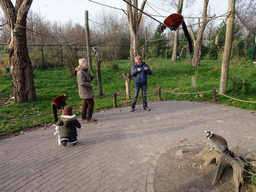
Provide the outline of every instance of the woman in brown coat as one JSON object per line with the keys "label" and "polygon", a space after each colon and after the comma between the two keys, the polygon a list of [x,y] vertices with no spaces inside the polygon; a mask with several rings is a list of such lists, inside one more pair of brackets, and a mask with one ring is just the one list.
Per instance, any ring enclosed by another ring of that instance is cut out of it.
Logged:
{"label": "woman in brown coat", "polygon": [[[94,99],[95,95],[94,96],[93,90],[94,84],[91,83],[94,77],[93,72],[89,73],[88,68],[88,63],[86,59],[82,58],[83,59],[79,59],[79,65],[80,66],[76,67],[77,75],[77,79],[79,91],[79,95],[82,100],[84,101],[82,111],[82,120],[87,120],[87,122],[94,122],[98,120],[92,118],[94,103]],[[87,112],[87,108],[88,110],[88,115]]]}

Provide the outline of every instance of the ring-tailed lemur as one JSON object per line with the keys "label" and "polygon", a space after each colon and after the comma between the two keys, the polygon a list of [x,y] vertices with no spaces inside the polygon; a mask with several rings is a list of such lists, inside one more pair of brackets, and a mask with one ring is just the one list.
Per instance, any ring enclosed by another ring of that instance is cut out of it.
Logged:
{"label": "ring-tailed lemur", "polygon": [[221,152],[229,154],[231,157],[235,157],[234,153],[228,149],[227,141],[221,136],[213,133],[214,132],[206,131],[205,132],[207,137],[210,142],[210,150],[212,150],[213,149],[218,151]]}

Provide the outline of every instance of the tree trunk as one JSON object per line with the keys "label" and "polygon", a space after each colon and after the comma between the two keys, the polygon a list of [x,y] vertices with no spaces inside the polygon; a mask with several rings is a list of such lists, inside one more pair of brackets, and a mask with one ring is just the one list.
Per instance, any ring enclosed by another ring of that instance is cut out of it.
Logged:
{"label": "tree trunk", "polygon": [[17,0],[15,8],[10,0],[1,0],[0,4],[5,15],[6,21],[8,23],[8,27],[11,33],[11,37],[8,46],[9,55],[11,72],[13,79],[13,92],[16,101],[20,103],[28,101],[36,101],[36,95],[34,86],[32,65],[28,54],[26,34],[26,22],[28,10],[29,10],[33,0]]}
{"label": "tree trunk", "polygon": [[99,96],[103,96],[102,84],[101,75],[100,67],[101,61],[99,53],[99,50],[97,48],[93,48],[96,58],[96,61],[97,75],[98,91]]}
{"label": "tree trunk", "polygon": [[[245,175],[251,174],[250,171],[254,174],[256,173],[255,165],[256,163],[256,155],[255,153],[251,153],[245,157],[236,155],[233,157],[225,153],[221,153],[214,150],[209,151],[209,146],[207,146],[198,154],[195,156],[201,157],[205,160],[206,160],[202,168],[203,169],[204,169],[210,165],[211,163],[215,161],[218,166],[215,173],[213,180],[212,185],[216,185],[219,181],[220,180],[223,173],[225,171],[227,167],[232,167],[233,171],[233,179],[235,186],[235,190],[238,192],[240,191],[240,187],[244,182],[244,181],[247,176]],[[242,148],[236,147],[233,151],[234,155],[242,152]]]}
{"label": "tree trunk", "polygon": [[15,99],[17,102],[21,103],[29,101],[35,101],[36,99],[36,95],[34,85],[33,77],[33,73],[31,61],[28,55],[27,45],[26,38],[26,30],[24,29],[16,29],[16,32],[14,32],[12,37],[13,39],[13,47],[9,47],[9,56],[10,62],[11,72],[13,79],[13,91]]}
{"label": "tree trunk", "polygon": [[172,56],[172,60],[176,60],[178,55],[179,40],[179,30],[178,28],[175,32],[174,43]]}
{"label": "tree trunk", "polygon": [[[172,60],[176,60],[178,56],[179,40],[179,31],[178,28],[175,32],[174,43],[172,56]],[[178,3],[177,9],[177,13],[181,14],[182,13],[183,5],[183,0],[179,0]]]}
{"label": "tree trunk", "polygon": [[209,1],[210,0],[204,0],[204,7],[202,17],[203,15],[202,24],[200,26],[199,32],[195,43],[193,44],[195,45],[194,48],[192,64],[192,66],[200,66],[201,54],[201,50],[203,34],[206,26],[208,22],[206,16],[207,18],[207,8]]}
{"label": "tree trunk", "polygon": [[195,45],[196,39],[195,34],[193,30],[192,26],[189,26],[189,30],[194,43],[194,47]]}
{"label": "tree trunk", "polygon": [[135,33],[130,31],[131,36],[130,49],[130,57],[131,71],[132,69],[135,64],[135,57],[139,54],[138,51],[139,48],[138,43],[138,37]]}
{"label": "tree trunk", "polygon": [[125,73],[124,72],[122,73],[125,79],[126,93],[126,100],[130,99],[130,91],[131,93],[130,88],[130,82],[132,78],[132,77],[129,72]]}
{"label": "tree trunk", "polygon": [[194,51],[193,55],[192,66],[200,66],[201,54],[202,36],[199,40],[198,38],[197,40],[194,47]]}
{"label": "tree trunk", "polygon": [[103,96],[102,82],[101,77],[101,73],[100,68],[101,60],[99,60],[97,59],[96,61],[97,75],[98,91],[99,96]]}
{"label": "tree trunk", "polygon": [[146,0],[143,0],[140,10],[141,10],[138,14],[138,0],[132,0],[132,3],[131,0],[127,0],[127,11],[128,21],[130,33],[131,40],[130,41],[130,58],[131,70],[135,63],[135,59],[134,59],[139,53],[139,35],[138,37],[139,31],[139,27],[141,20],[142,16],[142,12],[145,6],[146,2]]}
{"label": "tree trunk", "polygon": [[145,49],[147,49],[145,47],[147,46],[143,45],[142,46],[142,59],[144,60],[146,54],[144,53],[146,53]]}
{"label": "tree trunk", "polygon": [[145,32],[146,30],[145,37],[145,44],[143,45],[142,58],[144,61],[146,59],[147,55],[147,27],[145,27]]}
{"label": "tree trunk", "polygon": [[88,19],[89,20],[88,16],[88,12],[86,9],[85,14],[85,32],[86,42],[87,58],[89,69],[90,70],[92,70],[92,62],[91,53],[90,40],[89,25]]}
{"label": "tree trunk", "polygon": [[224,94],[226,93],[228,80],[229,65],[231,53],[233,37],[234,20],[235,10],[235,0],[229,0],[228,9],[229,15],[227,16],[228,18],[227,22],[226,35],[225,42],[224,53],[222,63],[221,79],[220,84],[220,88],[219,90],[220,94]]}

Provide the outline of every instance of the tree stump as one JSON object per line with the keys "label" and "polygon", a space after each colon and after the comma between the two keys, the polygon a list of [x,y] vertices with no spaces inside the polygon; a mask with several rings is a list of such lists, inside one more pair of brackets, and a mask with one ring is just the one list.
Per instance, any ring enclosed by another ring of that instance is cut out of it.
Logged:
{"label": "tree stump", "polygon": [[123,76],[125,79],[126,93],[126,99],[127,101],[130,97],[130,84],[132,77],[130,74],[130,72],[124,73],[126,72],[122,72]]}
{"label": "tree stump", "polygon": [[[235,190],[238,192],[240,191],[240,186],[244,184],[245,177],[249,176],[253,174],[255,175],[256,173],[256,155],[255,153],[251,153],[245,157],[236,155],[235,157],[231,157],[231,156],[225,153],[221,153],[217,151],[213,150],[211,152],[209,146],[207,146],[199,153],[195,156],[201,157],[206,161],[203,165],[202,169],[204,169],[212,163],[214,162],[219,165],[218,166],[215,173],[213,180],[212,185],[216,185],[221,178],[221,177],[223,173],[226,169],[228,167],[232,167],[233,171],[233,179],[235,186]],[[241,149],[237,147],[238,148],[236,148],[232,150],[234,154],[238,154],[238,153]]]}

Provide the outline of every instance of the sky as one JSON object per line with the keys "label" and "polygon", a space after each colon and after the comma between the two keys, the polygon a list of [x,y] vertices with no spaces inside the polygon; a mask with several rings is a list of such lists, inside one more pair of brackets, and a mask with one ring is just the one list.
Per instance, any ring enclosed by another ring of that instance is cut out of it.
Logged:
{"label": "sky", "polygon": [[[63,23],[67,22],[71,20],[75,23],[79,23],[84,26],[85,20],[84,22],[85,14],[85,10],[88,10],[89,14],[89,19],[93,20],[94,18],[104,10],[118,14],[124,15],[125,14],[121,11],[109,8],[103,6],[92,2],[88,0],[34,0],[31,6],[31,11],[39,13],[44,17],[45,20],[54,22],[55,21]],[[145,10],[148,14],[167,16],[175,11],[176,9],[172,10],[166,6],[163,5],[161,0],[147,0],[148,5],[146,5]],[[210,0],[209,3],[210,13],[211,15],[216,14],[217,16],[223,14],[227,12],[227,7],[228,1],[218,0]],[[183,9],[183,14],[186,22],[186,16],[201,16],[202,12],[203,6],[203,0],[199,0],[202,4],[196,4],[187,8],[185,6]],[[122,0],[112,0],[108,1],[104,0],[93,0],[93,1],[122,9],[126,9],[126,3]],[[163,22],[164,18],[156,17],[159,21]],[[143,0],[139,0],[139,8]]]}

